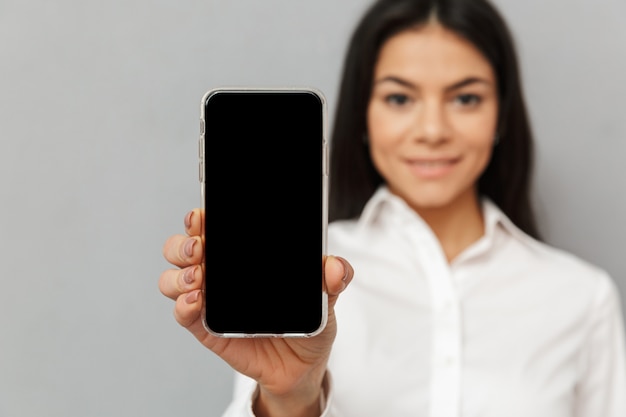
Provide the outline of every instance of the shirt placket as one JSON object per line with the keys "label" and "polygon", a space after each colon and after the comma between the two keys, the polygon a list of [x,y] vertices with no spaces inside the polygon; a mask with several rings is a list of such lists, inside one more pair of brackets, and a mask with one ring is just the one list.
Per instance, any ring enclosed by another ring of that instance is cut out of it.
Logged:
{"label": "shirt placket", "polygon": [[423,260],[423,266],[427,274],[431,295],[432,305],[432,344],[431,367],[430,400],[430,417],[458,417],[460,412],[460,385],[462,359],[461,348],[461,326],[459,298],[453,280],[451,270],[439,246],[430,241],[424,254],[429,258]]}

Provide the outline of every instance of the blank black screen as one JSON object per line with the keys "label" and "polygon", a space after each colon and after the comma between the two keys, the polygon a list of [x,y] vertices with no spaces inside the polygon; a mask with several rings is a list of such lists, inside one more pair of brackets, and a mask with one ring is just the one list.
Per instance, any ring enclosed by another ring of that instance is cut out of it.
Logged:
{"label": "blank black screen", "polygon": [[204,104],[205,134],[205,193],[206,285],[205,297],[206,325],[217,333],[275,334],[308,333],[318,329],[322,319],[322,243],[323,211],[322,202],[323,102],[313,92],[284,90],[279,92],[243,91],[221,91],[208,96]]}

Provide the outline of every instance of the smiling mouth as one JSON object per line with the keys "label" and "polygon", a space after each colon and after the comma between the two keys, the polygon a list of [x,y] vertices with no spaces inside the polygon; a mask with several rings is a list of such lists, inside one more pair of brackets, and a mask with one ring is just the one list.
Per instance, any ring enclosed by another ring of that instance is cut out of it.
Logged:
{"label": "smiling mouth", "polygon": [[417,161],[412,161],[410,162],[411,164],[420,166],[425,167],[437,167],[450,165],[454,163],[456,161],[452,160],[419,160]]}
{"label": "smiling mouth", "polygon": [[407,161],[410,169],[413,174],[421,178],[428,179],[435,179],[443,177],[450,173],[458,162],[460,160],[455,158],[451,158],[449,159],[413,159]]}

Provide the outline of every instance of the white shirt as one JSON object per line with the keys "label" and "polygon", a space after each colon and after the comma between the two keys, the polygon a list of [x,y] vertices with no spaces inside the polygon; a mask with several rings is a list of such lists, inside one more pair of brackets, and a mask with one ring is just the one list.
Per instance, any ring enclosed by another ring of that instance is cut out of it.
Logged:
{"label": "white shirt", "polygon": [[[448,264],[439,242],[425,222],[400,199],[382,187],[367,204],[359,220],[334,222],[329,228],[329,253],[345,257],[354,266],[355,274],[352,282],[336,303],[338,330],[329,365],[331,386],[324,417],[626,417],[626,348],[619,292],[606,272],[572,255],[537,241],[523,233],[489,200],[484,200],[485,235]],[[255,382],[237,374],[234,400],[223,417],[252,416],[251,406]]]}

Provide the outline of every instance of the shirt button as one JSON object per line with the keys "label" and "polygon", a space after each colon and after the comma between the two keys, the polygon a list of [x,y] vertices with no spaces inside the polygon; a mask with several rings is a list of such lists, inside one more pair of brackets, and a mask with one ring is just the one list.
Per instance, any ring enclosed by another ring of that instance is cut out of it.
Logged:
{"label": "shirt button", "polygon": [[448,356],[445,360],[445,364],[447,367],[451,367],[455,365],[456,361],[455,357],[451,356]]}

